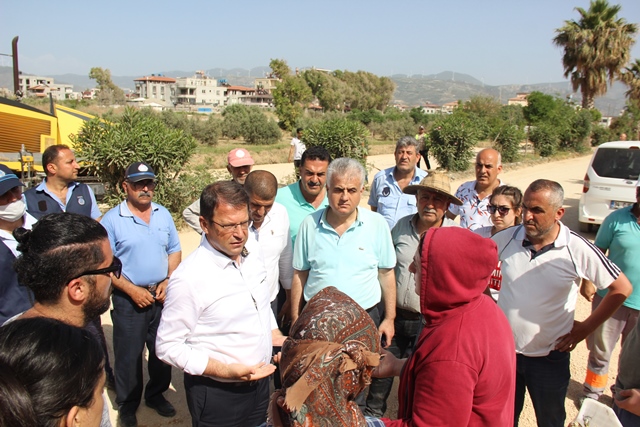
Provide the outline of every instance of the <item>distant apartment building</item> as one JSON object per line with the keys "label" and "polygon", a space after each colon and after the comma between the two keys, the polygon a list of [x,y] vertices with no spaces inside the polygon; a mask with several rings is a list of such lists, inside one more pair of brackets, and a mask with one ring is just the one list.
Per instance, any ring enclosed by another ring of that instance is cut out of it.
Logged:
{"label": "distant apartment building", "polygon": [[427,103],[421,107],[423,112],[426,114],[438,114],[442,113],[442,107],[438,105],[431,103]]}
{"label": "distant apartment building", "polygon": [[451,102],[443,104],[442,109],[441,109],[443,113],[451,114],[459,105],[457,101],[452,101],[454,102]]}
{"label": "distant apartment building", "polygon": [[208,76],[202,71],[196,71],[195,75],[191,77],[178,77],[175,82],[175,89],[173,99],[174,104],[185,105],[204,105],[221,106],[225,104],[225,92],[227,88],[217,80]]}
{"label": "distant apartment building", "polygon": [[227,86],[225,91],[226,101],[226,105],[240,104],[248,106],[268,107],[272,106],[273,96],[267,93],[258,93],[257,89],[241,86]]}
{"label": "distant apartment building", "polygon": [[138,97],[146,99],[154,99],[170,103],[174,95],[176,79],[159,75],[152,74],[151,76],[146,76],[134,80],[135,87],[135,91]]}
{"label": "distant apartment building", "polygon": [[40,98],[49,97],[50,94],[54,100],[77,99],[79,95],[73,91],[73,85],[65,84],[56,84],[53,78],[44,76],[26,75],[19,75],[19,89],[24,97],[38,97]]}
{"label": "distant apartment building", "polygon": [[256,78],[254,81],[255,89],[258,94],[264,93],[262,94],[271,94],[274,89],[275,89],[277,84],[280,80],[274,77],[268,77],[261,78]]}
{"label": "distant apartment building", "polygon": [[519,105],[523,107],[529,106],[528,105],[528,103],[527,98],[529,93],[518,93],[517,92],[516,97],[508,99],[508,105]]}

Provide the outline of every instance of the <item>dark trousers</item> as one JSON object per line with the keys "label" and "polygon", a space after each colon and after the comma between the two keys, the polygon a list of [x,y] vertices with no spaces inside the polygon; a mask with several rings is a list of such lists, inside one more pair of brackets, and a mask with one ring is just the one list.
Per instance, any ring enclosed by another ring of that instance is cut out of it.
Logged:
{"label": "dark trousers", "polygon": [[[407,357],[412,353],[419,334],[422,329],[422,318],[412,319],[406,319],[398,312],[394,322],[395,333],[391,343],[387,350],[398,358],[403,358]],[[390,378],[375,378],[372,382],[369,388],[369,393],[366,400],[366,407],[363,412],[367,416],[381,418],[387,410],[387,400],[392,389],[394,378]]]}
{"label": "dark trousers", "polygon": [[421,158],[418,160],[417,167],[420,168],[420,162],[422,158],[423,159],[424,159],[426,169],[430,171],[431,167],[428,156],[428,149],[424,149],[419,151]]}
{"label": "dark trousers", "polygon": [[257,426],[265,422],[269,400],[269,379],[265,378],[252,383],[230,384],[222,383],[206,377],[194,376],[184,373],[184,384],[188,406],[192,419],[192,427],[252,427]]}
{"label": "dark trousers", "polygon": [[538,427],[564,427],[566,415],[564,403],[570,379],[570,352],[551,351],[546,357],[528,357],[517,353],[516,378],[515,414],[514,426],[517,427],[520,414],[523,408],[525,397],[525,389],[529,392],[536,416]]}
{"label": "dark trousers", "polygon": [[114,289],[113,298],[113,309],[111,313],[113,325],[113,340],[115,360],[116,402],[121,412],[134,414],[141,401],[143,386],[143,351],[146,343],[149,354],[148,368],[149,380],[146,385],[144,396],[146,401],[154,403],[164,398],[161,394],[168,389],[171,381],[171,367],[156,357],[155,346],[157,331],[161,316],[162,308],[161,303],[156,303],[141,309],[123,292]]}

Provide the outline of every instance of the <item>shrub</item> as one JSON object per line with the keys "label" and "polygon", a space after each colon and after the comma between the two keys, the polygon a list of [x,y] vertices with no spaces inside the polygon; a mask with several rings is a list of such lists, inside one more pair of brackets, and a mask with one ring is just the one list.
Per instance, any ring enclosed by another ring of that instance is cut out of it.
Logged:
{"label": "shrub", "polygon": [[376,131],[383,139],[395,141],[404,136],[413,136],[417,133],[415,124],[411,118],[407,117],[403,117],[402,119],[385,121],[375,126]]}
{"label": "shrub", "polygon": [[474,127],[469,119],[463,114],[454,114],[437,119],[430,131],[431,151],[432,155],[436,158],[440,166],[451,171],[463,171],[469,169],[469,164],[473,156],[473,148],[476,144],[477,140],[477,135]]}
{"label": "shrub", "polygon": [[548,157],[553,155],[557,151],[558,145],[558,136],[553,126],[546,124],[541,124],[532,128],[529,135],[529,139],[533,142],[536,152],[542,157]]}
{"label": "shrub", "polygon": [[618,138],[614,138],[613,132],[608,128],[600,126],[594,126],[591,133],[591,146],[598,146],[605,142],[611,141]]}
{"label": "shrub", "polygon": [[251,107],[248,111],[245,123],[242,130],[242,135],[247,143],[261,145],[269,145],[277,143],[281,136],[281,132],[277,123],[273,119],[268,119],[262,111],[260,111],[258,107]]}
{"label": "shrub", "polygon": [[191,133],[199,142],[212,146],[217,144],[222,132],[222,123],[220,119],[214,115],[210,115],[206,120],[202,120],[197,117],[192,119]]}
{"label": "shrub", "polygon": [[308,148],[314,146],[321,146],[328,150],[332,158],[347,157],[353,158],[359,161],[366,167],[367,145],[367,140],[368,130],[362,123],[344,118],[336,118],[318,122],[305,130],[305,143]]}
{"label": "shrub", "polygon": [[[145,161],[153,168],[157,176],[158,185],[155,198],[157,203],[170,207],[182,203],[178,200],[173,200],[167,196],[183,168],[195,151],[197,144],[194,138],[181,130],[170,129],[156,115],[148,115],[131,108],[126,108],[123,115],[113,121],[104,121],[96,119],[86,122],[74,141],[77,155],[85,161],[89,170],[97,175],[106,186],[105,200],[112,206],[120,202],[123,198],[121,183],[124,179],[125,170],[132,162]],[[178,194],[174,197],[185,197]]]}
{"label": "shrub", "polygon": [[246,106],[238,104],[234,104],[225,108],[222,113],[223,119],[221,131],[226,138],[232,139],[236,139],[242,136],[242,133],[247,121],[249,113]]}
{"label": "shrub", "polygon": [[522,129],[514,125],[505,125],[495,139],[496,149],[501,152],[502,160],[505,162],[514,162],[518,160],[520,156],[519,152],[520,150],[520,144],[525,138],[525,134]]}

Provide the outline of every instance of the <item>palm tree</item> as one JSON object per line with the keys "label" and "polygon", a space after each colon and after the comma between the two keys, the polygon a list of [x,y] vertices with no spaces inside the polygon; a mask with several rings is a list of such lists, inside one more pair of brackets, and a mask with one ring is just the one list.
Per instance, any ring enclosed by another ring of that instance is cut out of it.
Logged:
{"label": "palm tree", "polygon": [[553,40],[554,44],[565,49],[562,59],[565,77],[570,77],[574,91],[580,89],[582,96],[582,108],[594,108],[594,97],[605,94],[607,90],[607,83],[611,84],[614,80],[619,78],[622,70],[629,60],[631,46],[635,43],[634,36],[638,29],[636,24],[627,23],[623,18],[616,17],[621,8],[620,5],[609,5],[606,0],[595,0],[590,2],[589,10],[576,8],[581,17],[578,21],[572,20],[566,21],[564,26],[556,30],[557,35]]}
{"label": "palm tree", "polygon": [[630,66],[626,67],[624,71],[621,76],[621,79],[629,88],[625,94],[631,100],[640,101],[640,59],[636,59]]}

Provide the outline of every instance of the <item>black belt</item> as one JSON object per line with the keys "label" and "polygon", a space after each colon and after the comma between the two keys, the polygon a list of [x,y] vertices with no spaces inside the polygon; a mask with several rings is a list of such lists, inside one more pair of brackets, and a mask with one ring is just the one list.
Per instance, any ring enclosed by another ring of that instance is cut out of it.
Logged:
{"label": "black belt", "polygon": [[396,307],[396,316],[408,320],[419,320],[421,317],[421,313],[419,313],[400,308]]}
{"label": "black belt", "polygon": [[256,388],[260,381],[264,380],[268,380],[268,377],[260,380],[248,381],[224,382],[218,381],[208,377],[192,375],[185,373],[185,375],[189,375],[192,381],[196,383],[204,385],[221,389]]}

